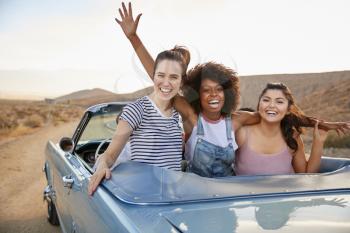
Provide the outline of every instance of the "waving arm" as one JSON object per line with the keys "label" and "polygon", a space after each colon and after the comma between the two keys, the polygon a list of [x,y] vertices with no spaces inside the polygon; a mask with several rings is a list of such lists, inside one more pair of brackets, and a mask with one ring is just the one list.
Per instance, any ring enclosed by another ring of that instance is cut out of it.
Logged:
{"label": "waving arm", "polygon": [[119,13],[121,18],[120,20],[116,18],[115,19],[122,29],[125,35],[129,40],[133,47],[137,55],[145,69],[150,78],[153,80],[154,64],[154,60],[147,50],[143,44],[141,40],[136,33],[139,21],[142,14],[138,14],[135,20],[134,21],[131,3],[128,4],[128,10],[126,7],[123,1],[122,5],[122,9],[119,8]]}

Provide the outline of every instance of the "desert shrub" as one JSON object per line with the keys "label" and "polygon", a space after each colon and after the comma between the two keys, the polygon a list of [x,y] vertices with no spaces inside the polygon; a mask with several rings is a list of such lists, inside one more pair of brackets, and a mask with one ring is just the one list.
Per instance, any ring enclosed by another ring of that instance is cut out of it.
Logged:
{"label": "desert shrub", "polygon": [[47,122],[49,117],[48,114],[49,113],[44,112],[40,112],[39,114],[41,118],[42,118],[45,123]]}
{"label": "desert shrub", "polygon": [[80,119],[83,114],[84,110],[82,107],[78,106],[62,104],[48,104],[43,102],[19,101],[0,101],[0,138],[11,137],[15,137],[27,134],[34,132],[39,128],[51,124],[56,125],[78,119]]}
{"label": "desert shrub", "polygon": [[20,124],[14,129],[13,129],[6,134],[11,137],[15,137],[24,135],[29,134],[35,130],[36,129],[26,126],[25,126],[21,124]]}
{"label": "desert shrub", "polygon": [[328,148],[350,148],[350,135],[347,135],[340,137],[338,135],[334,134],[329,134],[325,142],[325,147]]}
{"label": "desert shrub", "polygon": [[43,121],[42,117],[41,117],[38,115],[32,115],[30,116],[25,120],[23,124],[28,127],[33,128],[41,127],[43,125]]}
{"label": "desert shrub", "polygon": [[8,115],[2,115],[1,113],[0,118],[0,129],[12,129],[17,127],[18,125],[18,123],[14,117],[6,116]]}
{"label": "desert shrub", "polygon": [[28,115],[28,113],[24,110],[26,109],[16,109],[15,108],[17,117],[21,119]]}

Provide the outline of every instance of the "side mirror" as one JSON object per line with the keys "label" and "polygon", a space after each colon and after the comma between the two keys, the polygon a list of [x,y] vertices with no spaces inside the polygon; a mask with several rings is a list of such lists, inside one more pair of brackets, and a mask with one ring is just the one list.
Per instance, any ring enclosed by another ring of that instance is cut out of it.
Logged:
{"label": "side mirror", "polygon": [[67,137],[63,137],[60,141],[59,144],[60,148],[65,152],[73,152],[74,144],[73,140],[71,138]]}

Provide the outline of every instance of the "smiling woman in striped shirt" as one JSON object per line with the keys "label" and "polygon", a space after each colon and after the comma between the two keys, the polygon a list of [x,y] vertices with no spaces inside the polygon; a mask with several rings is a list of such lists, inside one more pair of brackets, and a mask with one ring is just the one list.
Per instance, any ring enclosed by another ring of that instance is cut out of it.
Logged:
{"label": "smiling woman in striped shirt", "polygon": [[[211,177],[227,176],[234,174],[232,166],[235,158],[235,150],[238,148],[235,140],[235,132],[245,125],[257,124],[261,120],[258,113],[239,112],[235,111],[238,104],[239,94],[239,81],[236,72],[224,65],[213,62],[206,63],[197,65],[188,72],[184,84],[183,89],[186,99],[180,96],[176,96],[174,100],[175,107],[182,117],[186,141],[185,150],[185,157],[189,162],[188,170],[202,176]],[[138,14],[134,21],[131,3],[128,4],[128,9],[123,2],[122,7],[119,9],[120,19],[115,19],[129,40],[142,64],[152,80],[156,82],[154,78],[154,61],[152,57],[149,53],[136,33],[141,14]],[[306,116],[300,119],[300,124],[305,127],[313,127],[317,121],[314,119]],[[331,124],[324,122],[320,122],[320,125],[327,129],[344,129],[345,124]]]}
{"label": "smiling woman in striped shirt", "polygon": [[154,91],[149,96],[145,96],[132,103],[125,106],[119,120],[116,131],[110,144],[104,153],[99,157],[96,171],[90,179],[88,192],[91,196],[103,178],[110,178],[111,174],[110,168],[114,163],[128,140],[130,140],[131,154],[131,160],[145,163],[174,170],[180,171],[181,167],[182,151],[182,131],[179,122],[179,114],[173,107],[173,97],[177,95],[186,72],[190,57],[189,51],[181,47],[175,47],[174,49],[161,52],[156,58],[153,75],[154,79]]}

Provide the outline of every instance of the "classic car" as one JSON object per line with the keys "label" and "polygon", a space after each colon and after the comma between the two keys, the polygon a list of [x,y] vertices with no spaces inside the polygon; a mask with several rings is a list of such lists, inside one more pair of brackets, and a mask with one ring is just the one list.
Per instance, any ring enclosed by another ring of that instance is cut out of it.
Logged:
{"label": "classic car", "polygon": [[96,157],[106,149],[116,127],[116,117],[126,103],[107,103],[91,107],[86,111],[71,138],[64,137],[59,143],[48,142],[46,148],[46,158],[44,169],[48,184],[44,191],[44,198],[47,202],[48,219],[51,224],[60,225],[63,232],[159,232],[163,233],[186,232],[263,232],[267,231],[276,232],[350,232],[350,159],[323,157],[320,173],[312,174],[241,176],[235,176],[220,178],[206,178],[190,173],[173,171],[132,161],[122,163],[113,169],[111,179],[103,181],[91,198],[87,193],[88,180],[92,173]]}

